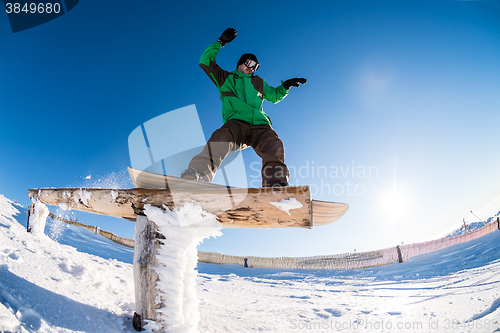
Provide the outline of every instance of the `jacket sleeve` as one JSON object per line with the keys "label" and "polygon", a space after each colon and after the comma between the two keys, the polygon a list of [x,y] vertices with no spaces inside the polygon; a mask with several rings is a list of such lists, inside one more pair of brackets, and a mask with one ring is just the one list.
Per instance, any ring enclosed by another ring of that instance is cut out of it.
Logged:
{"label": "jacket sleeve", "polygon": [[288,90],[284,88],[282,84],[279,86],[275,88],[276,87],[269,86],[264,80],[263,85],[264,99],[265,99],[273,103],[277,103],[284,99],[287,95],[289,91]]}
{"label": "jacket sleeve", "polygon": [[201,56],[199,61],[199,65],[205,72],[216,86],[220,89],[220,88],[225,81],[230,73],[224,70],[216,63],[216,59],[218,52],[222,47],[222,46],[219,42],[215,42],[207,47]]}

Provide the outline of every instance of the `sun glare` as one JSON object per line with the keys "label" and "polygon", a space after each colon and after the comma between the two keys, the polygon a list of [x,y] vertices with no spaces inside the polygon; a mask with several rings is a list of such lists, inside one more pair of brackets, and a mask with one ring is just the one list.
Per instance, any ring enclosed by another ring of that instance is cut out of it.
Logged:
{"label": "sun glare", "polygon": [[401,216],[407,211],[409,207],[409,203],[406,194],[401,191],[391,190],[381,195],[380,200],[381,207],[384,213],[385,214],[392,219],[394,219]]}

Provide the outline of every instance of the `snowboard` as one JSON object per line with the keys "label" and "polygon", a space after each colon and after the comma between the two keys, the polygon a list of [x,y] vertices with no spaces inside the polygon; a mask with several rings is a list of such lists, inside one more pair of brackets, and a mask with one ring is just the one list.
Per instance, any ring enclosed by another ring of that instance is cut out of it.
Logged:
{"label": "snowboard", "polygon": [[[301,191],[305,187],[301,186],[296,187],[292,186],[280,188],[259,188],[241,189],[224,185],[194,181],[173,176],[169,176],[136,169],[128,167],[128,170],[131,180],[137,188],[152,189],[168,189],[175,192],[190,191],[206,191],[207,195],[210,195],[210,191],[226,191],[230,195],[238,191],[240,196],[245,194],[245,190],[251,193],[266,193],[273,191],[274,193],[281,192],[283,198],[279,200],[288,200]],[[310,198],[304,200],[309,202],[310,206],[310,215],[311,225],[304,227],[321,226],[334,222],[343,216],[349,208],[348,204],[343,203],[313,200],[310,197],[309,187],[306,188]],[[259,202],[266,200],[262,198],[257,198]],[[262,208],[266,210],[271,208]]]}

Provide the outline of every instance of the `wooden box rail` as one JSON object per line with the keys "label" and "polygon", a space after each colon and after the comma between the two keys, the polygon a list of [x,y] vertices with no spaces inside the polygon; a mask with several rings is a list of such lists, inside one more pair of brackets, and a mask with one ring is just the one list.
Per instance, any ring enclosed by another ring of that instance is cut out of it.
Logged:
{"label": "wooden box rail", "polygon": [[[146,203],[156,207],[181,208],[185,203],[193,201],[200,205],[202,209],[215,215],[225,228],[274,228],[293,227],[312,228],[312,203],[309,185],[296,187],[260,188],[241,189],[237,188],[225,189],[209,189],[184,191],[164,189],[105,189],[83,188],[54,188],[32,189],[27,192],[29,197],[35,196],[44,204],[58,206],[62,208],[122,218],[135,221],[138,215],[144,215],[143,210]],[[290,199],[294,198],[301,203],[303,207],[289,210],[289,214],[285,211],[281,210],[271,203]]]}

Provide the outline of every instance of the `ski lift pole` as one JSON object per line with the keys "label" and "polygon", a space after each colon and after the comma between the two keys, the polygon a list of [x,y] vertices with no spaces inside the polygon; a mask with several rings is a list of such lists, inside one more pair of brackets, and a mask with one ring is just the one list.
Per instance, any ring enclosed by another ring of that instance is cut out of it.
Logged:
{"label": "ski lift pole", "polygon": [[474,216],[480,220],[480,222],[484,222],[483,223],[485,222],[477,216],[477,215],[472,212],[472,210],[469,212],[474,215]]}

